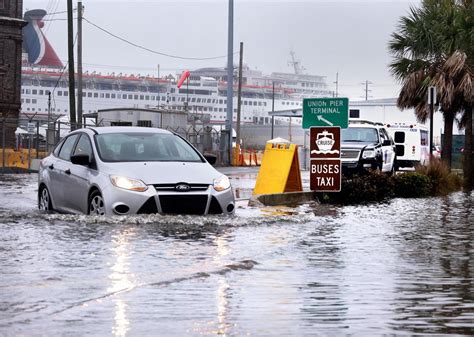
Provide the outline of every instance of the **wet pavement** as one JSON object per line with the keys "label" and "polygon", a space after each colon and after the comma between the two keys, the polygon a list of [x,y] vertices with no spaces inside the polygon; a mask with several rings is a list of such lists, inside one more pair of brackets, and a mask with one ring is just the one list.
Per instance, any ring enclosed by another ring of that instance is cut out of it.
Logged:
{"label": "wet pavement", "polygon": [[239,201],[235,217],[160,216],[98,217],[39,213],[36,208],[36,175],[0,175],[0,335],[51,336],[87,335],[94,336],[219,335],[230,336],[253,335],[263,336],[346,335],[474,335],[474,194],[455,193],[447,197],[419,199],[394,199],[387,203],[339,207],[310,204],[293,207],[248,208],[244,199],[251,194],[257,169],[223,169],[231,178]]}

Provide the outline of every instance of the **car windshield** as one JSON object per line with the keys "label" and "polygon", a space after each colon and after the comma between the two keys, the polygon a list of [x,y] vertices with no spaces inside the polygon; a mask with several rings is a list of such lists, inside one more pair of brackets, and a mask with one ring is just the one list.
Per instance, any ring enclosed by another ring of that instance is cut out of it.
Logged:
{"label": "car windshield", "polygon": [[373,128],[356,127],[341,129],[341,134],[342,142],[377,142],[378,140],[377,130]]}
{"label": "car windshield", "polygon": [[188,144],[178,136],[172,134],[156,133],[112,133],[110,134],[101,134],[96,136],[98,147],[98,151],[102,160],[108,162],[122,162],[145,161],[169,161],[192,162],[203,162],[198,153]]}

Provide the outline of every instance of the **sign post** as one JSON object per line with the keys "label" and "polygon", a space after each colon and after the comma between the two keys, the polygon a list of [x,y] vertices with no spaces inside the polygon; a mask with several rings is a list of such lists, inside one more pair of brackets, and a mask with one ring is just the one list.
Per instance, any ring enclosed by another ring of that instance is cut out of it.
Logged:
{"label": "sign post", "polygon": [[310,189],[315,191],[336,192],[340,192],[341,188],[342,170],[340,157],[341,131],[341,127],[310,127]]}
{"label": "sign post", "polygon": [[348,120],[349,102],[348,98],[310,98],[308,99],[303,99],[303,128],[309,128],[313,126],[327,127],[334,126],[338,126],[342,128],[348,128]]}
{"label": "sign post", "polygon": [[430,139],[429,143],[430,149],[429,151],[430,155],[430,160],[434,159],[433,158],[433,154],[432,156],[433,150],[433,124],[434,108],[434,104],[438,103],[436,102],[437,96],[436,87],[432,86],[431,86],[429,87],[428,88],[428,103],[430,107]]}
{"label": "sign post", "polygon": [[335,192],[341,192],[342,169],[340,157],[341,137],[341,128],[348,128],[349,106],[349,102],[348,98],[310,98],[303,100],[303,128],[310,128],[310,189],[314,191]]}

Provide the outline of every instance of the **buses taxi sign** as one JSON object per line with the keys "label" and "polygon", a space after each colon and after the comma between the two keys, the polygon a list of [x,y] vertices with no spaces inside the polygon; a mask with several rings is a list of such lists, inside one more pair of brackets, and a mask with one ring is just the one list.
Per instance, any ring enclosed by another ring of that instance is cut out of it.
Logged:
{"label": "buses taxi sign", "polygon": [[342,128],[348,128],[348,122],[349,102],[348,98],[310,98],[308,99],[303,99],[303,128],[306,129],[315,126],[325,127],[332,126],[338,126]]}

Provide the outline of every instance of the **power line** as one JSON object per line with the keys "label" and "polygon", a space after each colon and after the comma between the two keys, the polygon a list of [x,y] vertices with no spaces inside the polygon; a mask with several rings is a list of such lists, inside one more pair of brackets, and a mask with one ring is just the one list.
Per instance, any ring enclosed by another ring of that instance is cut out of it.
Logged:
{"label": "power line", "polygon": [[203,58],[195,57],[187,57],[174,55],[156,51],[129,41],[112,33],[104,28],[101,27],[93,23],[87,19],[88,18],[83,17],[83,20],[100,30],[111,36],[137,48],[156,54],[172,58],[187,60],[211,60],[225,58],[228,56],[226,55],[211,57],[201,57]]}

